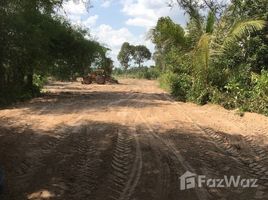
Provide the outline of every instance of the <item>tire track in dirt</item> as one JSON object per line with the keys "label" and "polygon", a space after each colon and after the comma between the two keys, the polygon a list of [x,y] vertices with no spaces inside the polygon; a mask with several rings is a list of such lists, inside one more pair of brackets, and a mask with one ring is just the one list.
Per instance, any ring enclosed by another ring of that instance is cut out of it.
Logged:
{"label": "tire track in dirt", "polygon": [[[150,142],[152,138],[150,134],[149,133],[148,135],[146,130],[142,130],[137,137],[137,127],[129,126],[130,134],[135,136],[136,142],[136,155],[138,155],[135,160],[134,165],[137,165],[139,169],[139,173],[138,174],[134,172],[131,173],[133,178],[130,178],[128,184],[133,186],[130,190],[129,194],[133,193],[138,184],[141,174],[144,171],[141,171],[142,165],[142,159],[143,155],[142,154],[139,140],[143,140],[143,144],[147,138]],[[154,152],[153,153],[157,155],[156,157],[160,172],[160,173],[158,177],[159,182],[155,183],[158,185],[157,190],[157,196],[154,198],[160,199],[162,200],[167,198],[167,195],[170,182],[170,173],[167,162],[163,163],[160,159],[161,154],[163,154],[163,152],[159,151],[158,146],[152,146],[151,144],[151,148]],[[141,101],[144,100],[140,97],[144,96],[142,94],[138,96],[139,98],[137,102],[131,105],[136,108],[134,109],[139,109],[143,106],[144,102]],[[139,116],[138,111],[134,110],[135,111],[131,113],[131,116],[135,116],[136,119],[134,120],[133,124],[135,124],[137,119],[139,118]],[[132,196],[130,195],[124,196],[124,195],[117,199],[123,200],[128,199]],[[129,189],[125,189],[126,192]],[[140,158],[141,162],[139,160]]]}
{"label": "tire track in dirt", "polygon": [[[149,174],[153,174],[154,177],[156,177],[154,182],[150,182],[150,183],[154,183],[153,185],[149,185],[151,186],[154,193],[150,195],[154,196],[154,199],[158,199],[160,200],[167,199],[169,194],[170,194],[171,187],[175,187],[174,186],[170,184],[173,182],[172,178],[171,171],[173,172],[177,171],[176,167],[172,162],[170,158],[169,152],[166,152],[165,149],[166,147],[160,142],[154,138],[149,130],[142,127],[141,128],[141,132],[144,134],[141,136],[143,139],[143,146],[148,148],[149,146],[149,151],[147,151],[147,158],[148,158],[150,162],[151,163],[148,163],[146,174],[151,173]],[[153,163],[150,159],[153,159]]]}
{"label": "tire track in dirt", "polygon": [[62,174],[62,178],[68,178],[64,181],[67,182],[66,188],[66,192],[69,199],[87,199],[92,193],[96,188],[97,178],[97,174],[96,172],[101,165],[101,161],[98,154],[99,150],[97,146],[96,140],[97,140],[96,134],[93,134],[94,130],[84,125],[78,132],[70,141],[73,141],[70,145],[70,151],[68,148],[67,152],[60,152],[62,153],[58,156],[67,158],[62,160],[60,169],[65,169],[63,168],[65,165],[69,165],[69,172],[59,170],[59,174]]}
{"label": "tire track in dirt", "polygon": [[[170,155],[170,157],[177,168],[179,168],[181,166],[186,171],[190,171],[193,173],[195,173],[195,169],[187,162],[181,154],[176,148],[169,140],[165,140],[155,133],[158,129],[153,128],[143,116],[140,113],[140,118],[143,120],[152,136],[160,142],[167,148]],[[195,187],[195,194],[198,199],[201,200],[209,199],[208,196],[207,191],[206,191],[202,188]],[[179,176],[183,174],[180,173],[182,172],[177,170],[177,179],[179,182]]]}
{"label": "tire track in dirt", "polygon": [[[75,199],[79,197],[81,199],[85,199],[89,197],[96,188],[97,178],[98,180],[97,173],[99,166],[100,168],[100,163],[98,158],[93,159],[97,152],[97,148],[93,141],[95,141],[94,135],[91,134],[91,136],[82,138],[77,136],[77,134],[81,133],[81,129],[84,129],[80,126],[77,126],[77,130],[74,130],[77,132],[76,137],[72,138],[73,143],[72,145],[74,150],[78,152],[70,154],[75,154],[79,153],[82,157],[82,159],[80,159],[74,164],[72,168],[78,171],[84,173],[79,173],[75,176],[77,181],[70,183],[68,187],[69,187],[68,191],[71,191],[70,196],[71,198]],[[114,101],[108,104],[107,107],[118,105],[123,103],[127,103],[131,98],[137,95],[134,93],[130,95],[125,99],[121,99],[117,101]],[[124,141],[117,141],[121,144]],[[81,113],[81,117],[82,115],[84,113]]]}
{"label": "tire track in dirt", "polygon": [[[37,144],[40,141],[33,140],[29,141],[29,146],[40,146],[34,149],[33,153],[28,156],[16,167],[14,175],[12,178],[13,182],[15,182],[21,187],[18,191],[26,191],[29,186],[28,182],[29,183],[34,183],[33,178],[41,171],[46,168],[47,165],[49,165],[46,161],[51,155],[56,154],[60,154],[62,155],[58,158],[62,157],[64,158],[69,156],[73,153],[67,153],[70,155],[66,155],[66,152],[60,152],[59,147],[61,145],[62,141],[67,139],[70,134],[77,133],[81,132],[82,128],[79,121],[83,119],[83,112],[80,117],[76,119],[77,122],[73,126],[76,128],[69,127],[66,123],[58,130],[58,134],[54,137],[49,138],[48,140]],[[74,141],[72,149],[78,149],[72,151],[78,153],[83,154],[92,154],[97,153],[92,151],[93,146],[85,146],[88,144],[75,143]],[[91,175],[87,174],[90,177],[95,174],[93,170],[88,167],[88,162],[92,163],[89,157],[85,157],[77,163],[77,166],[73,168],[81,169],[85,171],[91,172]],[[111,103],[107,104],[107,107],[117,105],[121,103],[127,102],[133,97],[138,94],[134,93],[130,95],[125,99],[120,99],[116,101],[112,101]],[[87,182],[83,177],[85,177],[83,174],[81,177],[82,182],[79,183],[76,188],[82,188],[80,183]],[[89,142],[87,138],[82,138],[79,140]],[[64,193],[64,191],[61,191],[60,194]],[[62,187],[67,190],[65,186]],[[87,186],[85,186],[83,192]],[[65,169],[64,165],[62,168]],[[97,170],[96,166],[95,170]]]}
{"label": "tire track in dirt", "polygon": [[[136,126],[128,128],[129,133],[127,133],[122,130],[118,130],[118,135],[115,149],[113,155],[112,164],[112,171],[110,174],[110,183],[109,188],[111,192],[109,199],[126,200],[130,199],[139,181],[141,175],[142,169],[142,156],[139,139],[136,132]],[[124,119],[123,125],[126,125],[125,120],[130,116],[127,111],[127,105],[122,112]],[[136,120],[134,118],[134,123]],[[133,147],[135,150],[134,152]]]}
{"label": "tire track in dirt", "polygon": [[255,198],[260,199],[268,198],[267,194],[268,188],[268,175],[267,164],[263,162],[266,157],[267,159],[267,153],[266,155],[265,151],[260,148],[255,144],[254,143],[253,145],[251,140],[244,137],[241,138],[241,142],[246,142],[248,147],[252,150],[253,150],[253,155],[247,155],[247,157],[240,152],[239,148],[241,148],[234,145],[233,145],[229,138],[218,132],[208,128],[203,128],[203,129],[207,135],[211,137],[211,138],[216,144],[218,146],[226,151],[231,156],[237,159],[238,163],[243,165],[248,168],[248,172],[256,178],[258,179],[258,183],[259,187],[258,186]]}
{"label": "tire track in dirt", "polygon": [[[222,134],[218,132],[208,128],[204,128],[197,122],[193,118],[186,114],[187,113],[182,106],[179,105],[172,99],[169,96],[165,95],[166,99],[170,100],[175,106],[184,111],[183,113],[189,121],[191,123],[195,126],[202,132],[209,137],[216,147],[223,151],[228,153],[239,165],[244,165],[253,176],[257,178],[260,185],[257,190],[255,197],[257,199],[261,199],[268,198],[267,192],[268,190],[268,172],[266,167],[261,163],[265,158],[267,156],[265,151],[257,146],[256,144],[252,144],[253,139],[250,137],[242,137],[242,140],[246,141],[251,149],[255,152],[255,156],[253,157],[249,155],[246,158],[239,152],[238,147],[233,145],[229,139]],[[261,157],[261,159],[254,159],[257,157]]]}
{"label": "tire track in dirt", "polygon": [[[196,171],[195,170],[184,158],[181,154],[176,148],[169,140],[165,140],[157,134],[155,132],[159,131],[158,130],[158,128],[154,128],[154,127],[150,125],[149,121],[139,112],[138,111],[139,118],[143,121],[149,132],[150,132],[154,139],[158,140],[162,145],[168,149],[170,156],[170,157],[174,164],[175,163],[177,174],[177,180],[179,180],[179,176],[181,175],[181,171],[178,171],[179,166],[183,167],[185,171],[190,171],[194,173]],[[199,200],[203,200],[208,199],[208,195],[207,191],[203,188],[195,187],[194,191],[196,196]],[[153,93],[152,96],[155,96]],[[159,119],[159,123],[161,123],[160,121]]]}
{"label": "tire track in dirt", "polygon": [[136,133],[136,129],[130,132],[132,132],[135,139],[135,143],[136,150],[135,155],[136,153],[135,159],[131,173],[129,179],[125,188],[119,200],[129,200],[139,182],[142,170],[143,161],[142,160],[142,155],[140,147],[139,139],[137,137]]}
{"label": "tire track in dirt", "polygon": [[[76,199],[78,196],[85,200],[94,188],[97,178],[94,173],[98,168],[100,164],[100,160],[96,155],[97,149],[94,142],[95,138],[90,134],[89,134],[86,126],[82,126],[74,130],[62,141],[49,152],[45,154],[37,165],[35,162],[34,166],[28,166],[31,170],[30,172],[26,173],[21,177],[16,177],[18,185],[25,185],[25,188],[19,191],[18,197],[24,193],[28,195],[27,199],[37,199],[42,194],[35,191],[29,191],[28,187],[39,189],[45,187],[49,189],[55,197],[59,198],[65,194],[69,195],[69,199]],[[75,176],[75,180],[71,179]]]}

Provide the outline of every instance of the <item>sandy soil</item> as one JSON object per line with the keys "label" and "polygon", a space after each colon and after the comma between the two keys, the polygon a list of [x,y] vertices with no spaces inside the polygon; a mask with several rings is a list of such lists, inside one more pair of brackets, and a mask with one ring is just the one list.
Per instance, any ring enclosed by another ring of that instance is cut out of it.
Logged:
{"label": "sandy soil", "polygon": [[[155,81],[125,79],[120,81],[120,85],[82,85],[78,83],[66,83],[56,82],[49,85],[44,89],[48,92],[44,96],[24,103],[17,104],[11,108],[0,110],[0,165],[4,170],[5,175],[4,186],[0,195],[0,200],[41,200],[45,199],[66,200],[174,200],[185,199],[196,200],[210,199],[231,200],[268,199],[268,118],[258,114],[246,113],[244,117],[215,105],[198,106],[190,103],[175,102],[163,91],[159,89]],[[204,175],[208,178],[219,179],[225,176],[240,176],[247,179],[258,179],[256,188],[230,187],[215,188],[204,185],[186,190],[181,190],[181,181],[180,177],[187,171],[200,175]]]}

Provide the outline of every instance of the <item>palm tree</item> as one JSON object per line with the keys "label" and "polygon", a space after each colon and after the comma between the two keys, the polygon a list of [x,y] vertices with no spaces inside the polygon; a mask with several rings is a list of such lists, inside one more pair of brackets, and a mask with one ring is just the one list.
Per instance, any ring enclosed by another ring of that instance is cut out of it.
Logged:
{"label": "palm tree", "polygon": [[228,52],[228,51],[233,45],[238,43],[244,38],[248,36],[252,33],[261,30],[265,27],[265,20],[252,19],[240,21],[237,21],[230,26],[226,31],[225,29],[225,35],[223,32],[221,41],[216,41],[215,38],[219,38],[214,35],[214,27],[218,28],[222,26],[223,21],[218,22],[215,26],[216,19],[215,14],[211,11],[210,11],[207,18],[206,23],[205,29],[199,39],[193,51],[193,66],[197,71],[198,75],[204,74],[204,80],[206,85],[208,84],[208,80],[209,64],[212,56],[220,56]]}

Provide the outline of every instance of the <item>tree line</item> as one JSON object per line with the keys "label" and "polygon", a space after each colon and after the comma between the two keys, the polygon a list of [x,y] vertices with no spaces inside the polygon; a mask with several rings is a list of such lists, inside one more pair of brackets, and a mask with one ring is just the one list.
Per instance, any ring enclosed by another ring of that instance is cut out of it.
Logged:
{"label": "tree line", "polygon": [[146,46],[142,45],[137,45],[137,46],[129,44],[130,43],[126,42],[122,44],[121,49],[117,57],[118,60],[126,71],[133,62],[138,65],[139,69],[140,68],[142,64],[146,61],[151,59],[151,53],[149,49]]}
{"label": "tree line", "polygon": [[156,67],[160,73],[160,85],[170,91],[178,100],[187,101],[192,101],[200,104],[204,104],[209,102],[221,104],[227,108],[238,108],[242,111],[250,111],[268,114],[268,28],[267,24],[268,16],[268,0],[233,0],[227,4],[221,3],[224,1],[208,0],[171,0],[169,6],[179,6],[184,9],[189,19],[185,28],[171,20],[169,17],[161,17],[158,21],[155,27],[150,30],[148,37],[155,45],[156,50],[153,56],[156,63]]}
{"label": "tree line", "polygon": [[46,77],[51,76],[61,80],[73,79],[76,76],[85,74],[91,70],[90,65],[103,67],[109,71],[112,66],[112,59],[105,57],[108,49],[96,41],[90,38],[88,30],[73,25],[64,18],[58,15],[57,10],[62,8],[64,0],[1,0],[0,5],[0,104],[5,104],[16,99],[22,99],[31,97],[39,93],[43,81]]}

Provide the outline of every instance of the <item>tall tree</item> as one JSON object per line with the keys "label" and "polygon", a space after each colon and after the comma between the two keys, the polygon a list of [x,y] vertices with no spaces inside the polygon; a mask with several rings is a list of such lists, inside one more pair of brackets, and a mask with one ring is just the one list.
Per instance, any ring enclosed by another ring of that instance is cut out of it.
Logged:
{"label": "tall tree", "polygon": [[80,28],[74,27],[68,21],[63,18],[58,16],[55,9],[61,7],[64,0],[1,0],[0,3],[0,103],[6,102],[6,99],[10,99],[29,97],[37,93],[39,90],[34,83],[34,74],[41,75],[65,76],[64,78],[69,79],[76,74],[82,74],[85,68],[89,68],[93,61],[102,54],[103,48],[99,43],[87,38],[88,32]]}
{"label": "tall tree", "polygon": [[125,42],[121,47],[121,49],[117,57],[118,60],[123,67],[124,65],[125,70],[127,70],[129,66],[129,64],[131,61],[133,55],[134,49],[134,47],[127,42]]}
{"label": "tall tree", "polygon": [[163,17],[159,18],[156,26],[149,31],[148,36],[152,41],[155,44],[156,50],[153,57],[161,71],[165,71],[166,67],[166,64],[164,56],[170,51],[173,47],[181,50],[185,48],[187,43],[186,42],[185,34],[184,30],[180,25],[176,24],[172,21],[170,17]]}
{"label": "tall tree", "polygon": [[142,45],[137,45],[139,46],[135,46],[134,49],[133,59],[138,66],[141,67],[141,64],[146,61],[150,59],[151,59],[151,53],[150,51],[146,46]]}

